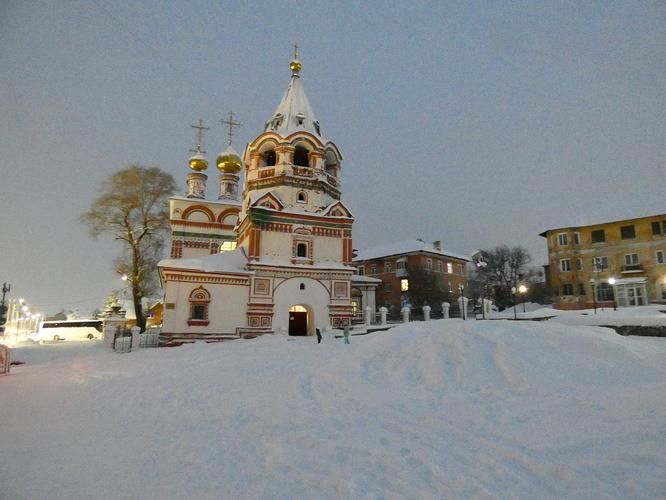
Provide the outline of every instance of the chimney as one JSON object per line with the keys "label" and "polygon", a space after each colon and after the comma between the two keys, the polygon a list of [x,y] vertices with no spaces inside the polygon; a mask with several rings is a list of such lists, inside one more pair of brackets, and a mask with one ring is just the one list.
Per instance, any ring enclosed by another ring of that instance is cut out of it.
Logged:
{"label": "chimney", "polygon": [[440,251],[441,251],[441,241],[439,240],[437,240],[433,242],[433,246],[435,250]]}

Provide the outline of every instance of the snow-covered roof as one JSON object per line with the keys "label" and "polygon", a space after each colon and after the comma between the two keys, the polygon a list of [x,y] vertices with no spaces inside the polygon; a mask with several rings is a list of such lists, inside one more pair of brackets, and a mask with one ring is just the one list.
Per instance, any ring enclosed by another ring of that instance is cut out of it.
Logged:
{"label": "snow-covered roof", "polygon": [[356,271],[355,266],[350,266],[340,263],[327,261],[311,264],[292,264],[287,261],[279,259],[270,259],[262,258],[258,261],[253,262],[253,264],[265,266],[278,267],[285,267],[292,268],[296,267],[300,269],[317,270],[333,270]]}
{"label": "snow-covered roof", "polygon": [[171,268],[197,271],[223,273],[234,273],[253,274],[247,268],[247,258],[242,247],[239,247],[232,251],[208,255],[199,258],[179,259],[163,259],[158,263],[158,267],[163,268]]}
{"label": "snow-covered roof", "polygon": [[406,240],[387,244],[374,247],[360,251],[354,261],[356,262],[369,260],[397,255],[409,254],[422,252],[454,258],[467,261],[471,260],[469,256],[455,253],[440,247],[435,247],[434,243],[428,243],[418,239],[413,240]]}
{"label": "snow-covered roof", "polygon": [[[238,205],[239,207],[243,204],[240,201],[227,199],[223,200],[211,199],[196,199],[196,204],[199,205],[205,204],[212,205],[225,205],[223,206],[232,205]],[[184,196],[171,196],[170,200],[184,201],[190,203],[194,202],[192,198],[188,198]]]}
{"label": "snow-covered roof", "polygon": [[352,278],[352,283],[359,283],[374,284],[374,283],[378,284],[382,282],[382,280],[380,279],[364,275],[354,275]]}
{"label": "snow-covered roof", "polygon": [[278,106],[270,119],[266,122],[265,131],[272,131],[277,133],[284,137],[296,132],[303,131],[308,132],[317,137],[324,143],[325,141],[320,131],[319,123],[313,111],[306,95],[301,81],[299,75],[293,74],[289,84]]}

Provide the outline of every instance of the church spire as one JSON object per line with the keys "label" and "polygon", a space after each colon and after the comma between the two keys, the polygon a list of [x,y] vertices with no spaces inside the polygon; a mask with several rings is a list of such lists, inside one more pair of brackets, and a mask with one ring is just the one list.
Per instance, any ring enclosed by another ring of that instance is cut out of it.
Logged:
{"label": "church spire", "polygon": [[292,74],[290,82],[278,106],[272,116],[266,123],[264,132],[272,131],[286,137],[295,132],[303,131],[308,132],[319,138],[323,142],[325,142],[322,136],[319,123],[312,109],[301,82],[300,75],[302,65],[298,58],[298,46],[295,44],[294,53],[294,57],[290,63],[290,67]]}
{"label": "church spire", "polygon": [[208,162],[205,156],[205,152],[202,148],[203,142],[203,132],[211,129],[203,125],[203,120],[200,119],[198,125],[191,125],[191,127],[197,129],[197,143],[194,149],[189,150],[195,154],[189,160],[189,166],[192,171],[187,175],[187,198],[205,198],[205,192],[207,176],[203,172],[208,168]]}

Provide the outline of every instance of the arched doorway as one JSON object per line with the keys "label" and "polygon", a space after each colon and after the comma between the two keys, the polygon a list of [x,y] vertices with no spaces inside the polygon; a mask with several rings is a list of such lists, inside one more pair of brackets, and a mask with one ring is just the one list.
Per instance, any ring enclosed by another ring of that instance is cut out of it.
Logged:
{"label": "arched doorway", "polygon": [[305,336],[309,335],[309,329],[312,319],[309,309],[305,306],[301,305],[293,305],[289,310],[289,336]]}

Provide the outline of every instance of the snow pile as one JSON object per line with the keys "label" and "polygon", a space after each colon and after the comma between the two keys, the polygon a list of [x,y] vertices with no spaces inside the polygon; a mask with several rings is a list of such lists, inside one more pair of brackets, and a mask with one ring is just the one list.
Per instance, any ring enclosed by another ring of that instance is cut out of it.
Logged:
{"label": "snow pile", "polygon": [[0,427],[3,436],[0,466],[0,498],[24,499],[131,498],[443,498],[496,497],[655,498],[666,492],[666,399],[666,338],[620,337],[609,329],[538,322],[444,320],[404,325],[388,331],[352,338],[351,346],[326,338],[320,346],[313,338],[291,339],[275,336],[216,344],[197,344],[123,354],[110,353],[99,343],[35,346],[13,349],[13,358],[26,362],[0,381]]}

